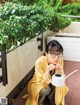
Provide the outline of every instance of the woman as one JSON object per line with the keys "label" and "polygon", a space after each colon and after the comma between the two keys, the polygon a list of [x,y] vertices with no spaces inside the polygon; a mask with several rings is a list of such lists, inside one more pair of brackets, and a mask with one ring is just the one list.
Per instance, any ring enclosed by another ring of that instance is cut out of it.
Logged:
{"label": "woman", "polygon": [[[37,59],[37,61],[35,63],[35,72],[33,77],[28,84],[28,98],[25,104],[26,105],[43,105],[43,104],[45,97],[51,93],[54,93],[53,90],[54,92],[54,88],[51,88],[51,72],[58,73],[56,72],[61,72],[61,70],[64,74],[63,65],[63,48],[59,42],[55,40],[50,41],[47,45],[46,48],[46,50],[45,55],[44,55]],[[55,104],[56,105],[64,105],[64,98],[67,92],[68,92],[68,89],[65,84],[63,87],[55,87]],[[54,105],[53,102],[54,98],[51,102],[51,105]]]}

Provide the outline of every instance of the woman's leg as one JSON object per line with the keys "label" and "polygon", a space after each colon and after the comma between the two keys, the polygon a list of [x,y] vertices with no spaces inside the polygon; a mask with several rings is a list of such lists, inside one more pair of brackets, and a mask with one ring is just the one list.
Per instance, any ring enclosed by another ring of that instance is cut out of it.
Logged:
{"label": "woman's leg", "polygon": [[39,96],[38,105],[43,105],[43,103],[45,99],[46,96],[50,93],[51,89],[49,88],[43,88],[40,92]]}
{"label": "woman's leg", "polygon": [[54,86],[51,84],[49,84],[49,88],[50,86],[51,92],[47,95],[49,96],[47,96],[50,101],[50,103],[51,105],[55,105],[55,86]]}
{"label": "woman's leg", "polygon": [[47,96],[49,100],[51,105],[55,105],[55,91],[54,90],[50,92],[48,96]]}

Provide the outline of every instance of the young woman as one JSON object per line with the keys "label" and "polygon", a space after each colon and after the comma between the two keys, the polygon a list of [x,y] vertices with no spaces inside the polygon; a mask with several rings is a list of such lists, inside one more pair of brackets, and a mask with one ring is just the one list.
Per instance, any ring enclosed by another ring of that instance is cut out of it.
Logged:
{"label": "young woman", "polygon": [[43,103],[45,99],[45,98],[48,94],[48,97],[50,94],[51,92],[51,94],[54,93],[55,90],[55,104],[54,103],[53,95],[52,94],[49,98],[50,100],[51,105],[60,105],[64,105],[64,98],[67,92],[68,92],[68,89],[65,84],[63,87],[55,87],[54,89],[54,85],[52,88],[51,81],[51,72],[54,73],[61,72],[61,70],[64,74],[63,65],[63,48],[59,42],[55,40],[50,41],[47,45],[46,48],[46,50],[45,55],[44,55],[37,59],[37,61],[35,63],[35,72],[33,77],[28,84],[28,98],[25,104],[26,105],[43,105]]}

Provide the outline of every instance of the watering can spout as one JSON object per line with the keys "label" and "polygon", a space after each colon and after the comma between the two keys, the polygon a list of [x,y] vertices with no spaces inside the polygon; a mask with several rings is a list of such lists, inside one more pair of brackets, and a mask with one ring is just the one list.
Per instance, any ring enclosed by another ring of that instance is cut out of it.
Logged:
{"label": "watering can spout", "polygon": [[65,79],[66,79],[73,74],[79,70],[77,69],[67,75]]}

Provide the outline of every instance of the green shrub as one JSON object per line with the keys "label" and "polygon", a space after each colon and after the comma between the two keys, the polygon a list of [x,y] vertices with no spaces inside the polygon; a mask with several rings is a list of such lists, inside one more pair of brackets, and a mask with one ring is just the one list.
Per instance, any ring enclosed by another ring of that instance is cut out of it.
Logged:
{"label": "green shrub", "polygon": [[3,48],[9,49],[13,46],[17,46],[19,42],[21,46],[23,44],[30,39],[35,37],[37,32],[37,36],[38,35],[43,32],[47,30],[55,31],[59,31],[59,30],[64,28],[68,26],[71,22],[70,19],[65,18],[63,17],[59,14],[55,12],[54,11],[54,10],[50,8],[51,9],[47,8],[46,9],[42,6],[38,6],[36,5],[30,6],[32,5],[28,6],[26,5],[24,6],[20,4],[14,3],[10,3],[8,2],[6,3],[0,7],[0,51],[3,50],[5,49]]}

